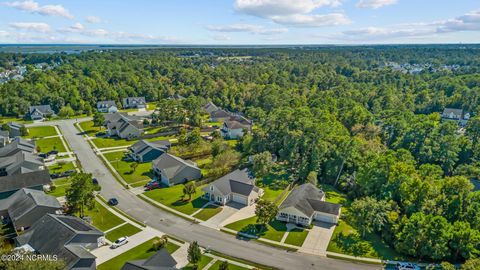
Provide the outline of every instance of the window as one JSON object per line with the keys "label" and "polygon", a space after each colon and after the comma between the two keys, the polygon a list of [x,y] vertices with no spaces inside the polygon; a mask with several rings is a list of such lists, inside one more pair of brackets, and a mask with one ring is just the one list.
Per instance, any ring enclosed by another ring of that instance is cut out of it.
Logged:
{"label": "window", "polygon": [[280,216],[283,218],[288,218],[288,214],[286,213],[282,213],[284,212],[280,213]]}
{"label": "window", "polygon": [[210,187],[211,192],[212,191],[214,190],[214,186],[212,184]]}

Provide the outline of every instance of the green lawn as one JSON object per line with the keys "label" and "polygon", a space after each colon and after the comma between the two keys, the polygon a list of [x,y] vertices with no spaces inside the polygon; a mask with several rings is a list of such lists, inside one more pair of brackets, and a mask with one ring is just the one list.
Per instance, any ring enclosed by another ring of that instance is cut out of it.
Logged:
{"label": "green lawn", "polygon": [[256,222],[257,217],[255,216],[249,218],[237,221],[233,223],[226,225],[225,227],[236,231],[245,233],[272,240],[280,242],[287,229],[285,223],[275,220],[269,223],[266,227]]}
{"label": "green lawn", "polygon": [[79,123],[80,126],[87,135],[91,136],[101,131],[103,129],[100,127],[96,127],[92,125],[94,125],[93,121],[87,121]]}
{"label": "green lawn", "polygon": [[[240,266],[229,263],[228,268],[228,270],[246,270],[250,268],[245,268]],[[222,262],[222,260],[218,260],[207,270],[219,270],[220,265]]]}
{"label": "green lawn", "polygon": [[301,247],[307,236],[309,232],[307,230],[303,229],[298,229],[296,228],[289,232],[289,233],[285,241],[286,244],[288,244]]}
{"label": "green lawn", "polygon": [[55,190],[48,192],[48,195],[55,196],[53,197],[58,197],[65,196],[66,190],[70,185],[70,180],[67,176],[67,178],[64,178],[53,180],[52,181],[55,186]]}
{"label": "green lawn", "polygon": [[190,215],[201,208],[208,201],[201,198],[202,193],[201,188],[204,186],[197,187],[197,192],[193,195],[191,200],[189,202],[185,196],[185,200],[182,199],[183,191],[183,184],[173,186],[157,189],[150,191],[145,192],[144,195],[158,202],[188,215]]}
{"label": "green lawn", "polygon": [[216,205],[208,205],[208,206],[201,210],[200,212],[193,216],[193,217],[201,220],[206,221],[222,211],[222,208]]}
{"label": "green lawn", "polygon": [[213,161],[213,157],[210,155],[204,158],[196,159],[193,160],[198,166],[201,170],[201,172],[204,177],[208,177],[211,169],[209,167],[210,165]]}
{"label": "green lawn", "polygon": [[66,150],[60,138],[58,137],[52,137],[54,138],[41,139],[35,140],[35,145],[36,143],[37,148],[39,148],[40,152],[46,153],[53,150],[56,150],[60,152],[66,152]]}
{"label": "green lawn", "polygon": [[156,108],[157,104],[156,102],[148,102],[147,105],[147,110],[154,110]]}
{"label": "green lawn", "polygon": [[112,166],[122,177],[127,183],[134,183],[141,182],[136,185],[143,186],[147,182],[151,180],[154,176],[151,170],[151,166],[152,166],[151,162],[145,163],[138,163],[137,168],[133,171],[130,165],[134,162],[122,160],[125,156],[125,152],[119,151],[120,152],[115,152],[104,154],[105,158],[110,162]]}
{"label": "green lawn", "polygon": [[95,201],[95,208],[91,210],[88,210],[85,212],[85,216],[89,216],[92,220],[92,222],[94,226],[102,231],[105,231],[109,229],[124,223],[124,220],[120,218],[111,212],[106,208],[99,203]]}
{"label": "green lawn", "polygon": [[129,140],[123,139],[116,137],[99,137],[92,139],[92,141],[97,147],[98,148],[106,148],[120,146],[128,146],[133,144],[138,141],[134,140]]}
{"label": "green lawn", "polygon": [[25,124],[32,123],[34,122],[31,120],[27,120],[23,118],[11,117],[6,116],[2,116],[1,118],[0,116],[0,123],[4,123],[13,122],[21,123]]}
{"label": "green lawn", "polygon": [[114,230],[110,231],[106,234],[106,238],[111,241],[113,242],[121,237],[134,235],[135,234],[141,231],[140,229],[128,223],[126,224],[121,226]]}
{"label": "green lawn", "polygon": [[51,136],[59,135],[53,126],[41,126],[37,127],[29,127],[28,129],[28,133],[30,133],[26,136],[24,137],[29,138],[41,138]]}
{"label": "green lawn", "polygon": [[[118,270],[122,268],[126,261],[139,260],[146,259],[150,257],[156,253],[156,252],[152,247],[154,239],[155,241],[159,237],[155,237],[150,240],[131,249],[97,266],[97,270]],[[169,242],[166,247],[169,253],[171,254],[177,250],[179,246]]]}
{"label": "green lawn", "polygon": [[[213,260],[213,258],[206,256],[203,255],[201,258],[200,262],[197,265],[197,269],[201,270],[202,269],[211,261]],[[183,268],[181,269],[186,270],[193,270],[193,265],[189,264]]]}
{"label": "green lawn", "polygon": [[289,174],[283,170],[279,169],[275,169],[267,176],[257,180],[257,185],[264,190],[264,194],[261,198],[270,201],[275,201],[282,193],[289,184],[288,180]]}
{"label": "green lawn", "polygon": [[61,162],[54,165],[48,166],[49,173],[52,174],[57,174],[62,173],[68,170],[73,170],[76,168],[73,166],[73,162],[69,162],[62,164],[62,162]]}

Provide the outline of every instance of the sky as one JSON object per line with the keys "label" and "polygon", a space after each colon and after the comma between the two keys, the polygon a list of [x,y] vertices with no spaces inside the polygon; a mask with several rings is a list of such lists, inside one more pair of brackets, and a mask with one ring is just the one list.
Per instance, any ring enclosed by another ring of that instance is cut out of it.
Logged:
{"label": "sky", "polygon": [[361,44],[448,43],[480,43],[480,0],[474,0],[134,0],[50,0],[4,1],[0,0],[0,43],[47,44],[216,44]]}

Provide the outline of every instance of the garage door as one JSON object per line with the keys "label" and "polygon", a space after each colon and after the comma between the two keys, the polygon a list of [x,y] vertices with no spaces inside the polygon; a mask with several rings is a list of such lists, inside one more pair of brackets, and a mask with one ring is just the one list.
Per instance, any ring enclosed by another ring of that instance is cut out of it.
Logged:
{"label": "garage door", "polygon": [[232,198],[232,201],[246,205],[247,205],[247,198],[243,196],[237,195],[234,194]]}
{"label": "garage door", "polygon": [[317,213],[315,217],[315,220],[320,221],[331,223],[336,223],[336,218],[334,216],[326,215],[318,213]]}

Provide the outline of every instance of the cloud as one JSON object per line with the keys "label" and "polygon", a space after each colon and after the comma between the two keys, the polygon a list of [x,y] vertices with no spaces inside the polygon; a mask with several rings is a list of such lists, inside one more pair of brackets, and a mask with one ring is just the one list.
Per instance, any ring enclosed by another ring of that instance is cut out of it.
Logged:
{"label": "cloud", "polygon": [[360,0],[356,5],[357,7],[362,8],[366,8],[377,9],[381,7],[395,4],[399,1],[397,0]]}
{"label": "cloud", "polygon": [[14,22],[8,24],[10,27],[18,30],[26,30],[31,31],[44,33],[52,31],[49,25],[45,23],[31,22]]}
{"label": "cloud", "polygon": [[83,30],[85,27],[80,23],[78,22],[73,25],[69,27],[72,29],[75,30]]}
{"label": "cloud", "polygon": [[266,28],[262,26],[255,25],[249,24],[232,24],[230,25],[225,25],[207,26],[207,29],[211,31],[218,32],[242,32],[254,34],[269,35],[284,33],[288,31],[288,29],[284,28]]}
{"label": "cloud", "polygon": [[36,2],[32,0],[28,0],[26,1],[19,1],[9,2],[3,3],[7,6],[15,8],[19,10],[25,11],[46,16],[59,16],[64,17],[69,19],[73,19],[73,15],[69,14],[71,13],[61,5],[46,5],[42,6]]}
{"label": "cloud", "polygon": [[[220,35],[215,35],[211,37],[213,40],[220,41],[226,41],[231,40],[231,37],[227,36],[229,35],[222,34]],[[1,36],[1,32],[0,34]]]}
{"label": "cloud", "polygon": [[271,20],[275,23],[285,25],[297,27],[318,27],[340,25],[348,24],[351,22],[346,15],[342,13],[336,13],[318,14],[313,12],[322,7],[336,7],[342,4],[342,0],[236,0],[234,7],[237,12]]}
{"label": "cloud", "polygon": [[103,21],[100,17],[94,16],[88,16],[84,19],[89,23],[93,23],[92,24],[98,23],[102,23]]}

